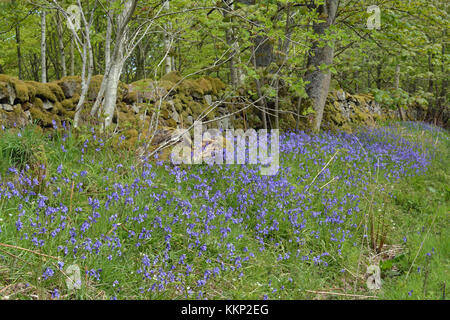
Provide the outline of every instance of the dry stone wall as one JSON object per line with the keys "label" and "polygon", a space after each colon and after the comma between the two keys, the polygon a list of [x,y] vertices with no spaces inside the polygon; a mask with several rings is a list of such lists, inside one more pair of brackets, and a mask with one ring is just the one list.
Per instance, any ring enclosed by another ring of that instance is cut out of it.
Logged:
{"label": "dry stone wall", "polygon": [[[240,129],[253,128],[257,129],[262,127],[261,116],[257,110],[247,110],[228,117],[224,117],[237,111],[244,105],[238,100],[234,99],[225,102],[221,100],[226,85],[218,79],[209,77],[202,77],[194,80],[184,79],[176,72],[171,72],[158,81],[145,79],[129,84],[121,83],[119,87],[117,109],[113,121],[124,133],[128,139],[138,140],[139,132],[145,132],[159,110],[159,125],[163,128],[186,128],[193,124],[194,120],[203,116],[203,122],[218,118],[219,121],[211,122],[207,127],[226,129],[231,128]],[[36,123],[45,128],[51,128],[53,124],[60,125],[62,121],[72,119],[80,97],[81,87],[81,78],[76,76],[66,77],[60,80],[44,84],[32,81],[23,81],[1,74],[0,79],[0,125],[9,127],[16,126],[24,126],[28,123]],[[353,124],[374,125],[377,120],[397,118],[397,112],[385,109],[375,102],[371,95],[352,95],[343,91],[330,92],[325,109],[323,124],[324,129],[336,129],[351,130]],[[89,115],[90,108],[95,100],[104,76],[98,75],[92,78],[87,97],[87,102],[82,115],[82,121],[93,121]],[[284,129],[295,128],[295,119],[293,112],[281,113],[281,124]],[[288,97],[280,99],[282,108],[295,110],[296,103]],[[407,113],[412,118],[418,115],[412,110]]]}

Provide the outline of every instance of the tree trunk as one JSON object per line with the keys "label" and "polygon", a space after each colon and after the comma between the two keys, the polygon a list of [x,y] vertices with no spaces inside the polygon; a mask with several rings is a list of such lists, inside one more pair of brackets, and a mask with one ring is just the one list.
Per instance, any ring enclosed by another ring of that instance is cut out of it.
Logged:
{"label": "tree trunk", "polygon": [[112,26],[113,12],[110,8],[107,13],[107,27],[106,31],[105,48],[105,70],[104,74],[105,74],[109,67],[111,56],[111,44]]}
{"label": "tree trunk", "polygon": [[90,113],[93,117],[99,112],[101,103],[103,102],[107,84],[108,84],[108,78],[110,73],[111,59],[111,47],[113,22],[115,18],[114,15],[114,11],[110,8],[107,13],[107,26],[105,42],[105,67],[104,78],[101,84],[101,86],[96,99]]}
{"label": "tree trunk", "polygon": [[[171,32],[172,26],[170,22],[168,22],[165,27],[164,38],[164,55],[166,55],[165,62],[165,74],[169,73],[173,71],[173,67],[172,63],[173,61],[170,53],[172,44],[172,39]],[[169,0],[166,0],[164,4],[165,9],[168,11],[170,10],[170,4]]]}
{"label": "tree trunk", "polygon": [[[81,93],[79,101],[77,105],[74,117],[74,126],[75,128],[79,126],[80,117],[82,109],[83,109],[84,103],[88,90],[92,75],[93,67],[93,55],[91,46],[90,41],[85,40],[83,47],[83,55],[82,62],[83,60],[82,70],[81,81],[82,79],[81,88]],[[88,74],[86,79],[86,65],[88,69]],[[89,59],[89,62],[86,61]]]}
{"label": "tree trunk", "polygon": [[[87,95],[92,76],[93,71],[94,61],[93,51],[90,38],[90,29],[92,24],[93,14],[92,12],[89,23],[86,20],[83,14],[83,21],[85,29],[84,36],[85,38],[83,42],[82,72],[81,79],[81,93],[79,101],[77,105],[74,117],[74,127],[78,127],[82,110],[84,106],[84,102]],[[86,67],[87,69],[87,78],[86,75]]]}
{"label": "tree trunk", "polygon": [[71,76],[74,76],[75,72],[75,68],[74,53],[74,39],[72,34],[70,44],[70,61],[71,59],[70,72]]}
{"label": "tree trunk", "polygon": [[23,79],[22,66],[22,61],[21,46],[20,31],[20,27],[18,23],[17,23],[15,28],[16,34],[17,53],[18,61],[18,76],[21,81]]}
{"label": "tree trunk", "polygon": [[382,63],[380,60],[380,62],[377,66],[377,76],[376,81],[377,89],[381,90],[382,73]]}
{"label": "tree trunk", "polygon": [[169,22],[166,26],[167,31],[165,32],[164,37],[164,55],[166,55],[165,62],[165,74],[169,73],[173,71],[172,59],[170,51],[172,50],[171,45],[172,47],[172,41],[170,33],[171,25]]}
{"label": "tree trunk", "polygon": [[[263,121],[264,129],[267,130],[268,128],[267,118],[266,109],[267,111],[265,99],[262,93],[261,86],[261,84],[258,78],[256,78],[255,81],[257,92],[259,99],[259,104],[261,109]],[[256,65],[256,61],[255,52],[253,52],[252,58],[253,60],[254,68],[257,69]]]}
{"label": "tree trunk", "polygon": [[[445,108],[449,108],[446,104],[447,89],[448,85],[449,78],[445,76],[442,80],[440,96],[438,103],[439,109],[441,110],[441,114],[444,112]],[[445,75],[445,70],[446,64],[445,66],[446,43],[444,39],[446,39],[446,34],[447,30],[443,29],[442,45],[441,54],[442,52],[441,59],[441,71],[443,75]]]}
{"label": "tree trunk", "polygon": [[[148,44],[146,43],[140,43],[137,47],[135,51],[136,51],[136,71],[134,79],[136,79],[134,81],[140,80],[145,78],[145,66],[146,58],[148,50]],[[175,70],[174,65],[172,60],[172,66]]]}
{"label": "tree trunk", "polygon": [[[128,24],[137,6],[137,0],[126,0],[123,10],[117,17],[117,29],[114,50],[113,54],[112,54],[109,68],[109,72],[106,73],[103,79],[101,87],[105,88],[105,96],[103,109],[104,121],[104,129],[110,126],[112,122],[116,104],[118,84],[119,84],[120,77],[125,60],[128,55],[125,56],[124,47],[125,43],[127,40],[128,28]],[[95,104],[97,107],[101,98],[99,93]],[[93,107],[91,114],[96,112]]]}
{"label": "tree trunk", "polygon": [[[82,110],[84,106],[84,102],[87,95],[91,79],[94,66],[94,58],[92,45],[90,37],[91,27],[93,22],[94,14],[94,10],[90,11],[89,23],[87,20],[85,14],[81,11],[81,16],[84,28],[84,32],[82,32],[83,38],[83,42],[79,39],[75,30],[72,30],[72,34],[77,40],[77,47],[78,43],[82,43],[82,59],[81,82],[81,93],[79,101],[76,108],[74,119],[74,127],[78,127]],[[81,0],[77,1],[79,7],[82,8],[81,4]],[[87,76],[85,75],[87,70]]]}
{"label": "tree trunk", "polygon": [[46,84],[47,80],[47,76],[46,59],[46,13],[43,8],[41,14],[41,82]]}
{"label": "tree trunk", "polygon": [[[17,48],[18,76],[21,81],[23,79],[22,64],[23,66],[22,59],[21,48],[20,27],[19,21],[19,17],[16,13],[15,18],[15,37]],[[12,0],[12,4],[17,11],[17,5],[16,0]],[[3,73],[3,70],[0,69],[0,73]]]}
{"label": "tree trunk", "polygon": [[34,81],[38,82],[39,80],[39,72],[40,68],[39,65],[39,61],[40,57],[35,53],[33,53],[30,58],[30,63],[32,76],[34,80]]}
{"label": "tree trunk", "polygon": [[60,15],[59,12],[56,13],[57,27],[58,40],[60,56],[60,61],[62,72],[62,76],[65,77],[67,76],[66,63],[65,52],[64,48],[63,35],[64,37],[63,32]]}
{"label": "tree trunk", "polygon": [[[398,64],[396,65],[395,80],[395,89],[397,92],[400,88],[400,65]],[[405,120],[404,112],[401,106],[399,105],[397,106],[398,110],[400,119],[403,121]]]}
{"label": "tree trunk", "polygon": [[[231,83],[233,88],[236,89],[238,85],[237,73],[236,72],[235,63],[234,50],[232,50],[232,57],[230,58],[229,65]],[[226,39],[227,45],[232,46],[233,46],[233,38],[231,29],[227,28],[226,33]]]}
{"label": "tree trunk", "polygon": [[331,72],[327,70],[320,70],[320,66],[324,65],[329,66],[333,63],[334,48],[323,44],[324,41],[322,37],[325,35],[326,31],[334,22],[338,8],[338,0],[326,0],[324,5],[318,6],[319,19],[326,21],[324,22],[314,22],[313,27],[314,33],[318,36],[320,40],[313,43],[308,59],[308,70],[305,76],[305,80],[310,82],[306,87],[306,91],[313,104],[313,108],[315,111],[315,116],[313,128],[317,133],[320,129],[324,108],[329,90],[331,78]]}
{"label": "tree trunk", "polygon": [[107,79],[104,103],[104,115],[105,113],[104,127],[106,128],[110,126],[112,122],[115,109],[115,105],[116,103],[118,86],[123,66],[119,63],[113,63],[111,66],[110,72]]}
{"label": "tree trunk", "polygon": [[[237,66],[236,65],[236,57],[239,52],[239,47],[236,42],[237,40],[235,36],[235,29],[231,26],[230,28],[226,28],[226,35],[225,33],[227,45],[232,48],[231,53],[231,57],[229,63],[230,77],[232,86],[235,90],[239,86],[240,78]],[[223,15],[225,19],[229,18],[231,23],[233,18],[224,10]],[[234,10],[234,4],[229,4],[231,5],[227,5],[227,10]]]}
{"label": "tree trunk", "polygon": [[279,124],[279,80],[278,75],[275,75],[276,78],[275,83],[275,89],[276,93],[275,100],[275,108],[274,106],[275,112],[275,129],[280,129]]}

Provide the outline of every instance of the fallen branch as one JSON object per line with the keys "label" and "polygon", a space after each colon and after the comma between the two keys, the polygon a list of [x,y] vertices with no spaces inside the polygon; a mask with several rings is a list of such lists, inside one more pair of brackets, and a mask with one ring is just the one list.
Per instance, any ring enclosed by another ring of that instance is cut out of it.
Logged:
{"label": "fallen branch", "polygon": [[343,296],[353,297],[368,298],[374,298],[378,299],[378,297],[376,296],[368,296],[364,295],[350,294],[339,293],[333,292],[321,291],[305,290],[306,292],[318,294],[327,294]]}
{"label": "fallen branch", "polygon": [[49,255],[44,254],[36,251],[20,247],[12,245],[4,244],[5,243],[0,243],[0,246],[16,249],[28,252],[33,253],[37,255],[45,257],[54,259],[59,261],[61,260],[60,258]]}

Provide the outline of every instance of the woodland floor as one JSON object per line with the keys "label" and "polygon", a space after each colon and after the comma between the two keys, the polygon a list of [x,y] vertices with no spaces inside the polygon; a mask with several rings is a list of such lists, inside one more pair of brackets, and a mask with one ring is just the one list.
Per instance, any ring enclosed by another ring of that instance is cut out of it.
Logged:
{"label": "woodland floor", "polygon": [[[281,138],[279,172],[273,176],[261,176],[257,165],[209,165],[177,166],[155,159],[141,162],[133,150],[114,145],[112,137],[89,128],[78,132],[63,127],[46,134],[34,127],[0,130],[0,299],[374,299],[447,299],[446,286],[449,282],[450,136],[447,131],[423,123],[397,122],[383,125],[377,129],[362,128],[351,134],[340,132],[326,132],[316,135],[303,132],[284,133]],[[368,289],[367,279],[378,275],[366,272],[371,265],[380,267],[381,289]],[[70,279],[76,279],[78,274],[80,288],[70,290]]]}

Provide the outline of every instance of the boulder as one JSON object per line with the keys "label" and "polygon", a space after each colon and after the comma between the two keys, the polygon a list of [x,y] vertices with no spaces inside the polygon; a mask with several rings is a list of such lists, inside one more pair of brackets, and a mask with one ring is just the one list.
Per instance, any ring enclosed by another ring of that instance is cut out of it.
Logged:
{"label": "boulder", "polygon": [[61,79],[58,83],[62,90],[66,99],[70,99],[76,94],[80,94],[81,92],[81,78],[78,76],[69,76]]}
{"label": "boulder", "polygon": [[1,104],[0,107],[0,109],[2,109],[9,112],[14,111],[14,109],[13,105],[9,104]]}
{"label": "boulder", "polygon": [[54,104],[50,101],[48,100],[44,100],[43,103],[43,109],[49,111],[47,110],[52,110],[54,108]]}
{"label": "boulder", "polygon": [[0,101],[4,100],[5,102],[9,102],[9,104],[13,104],[16,98],[15,90],[14,89],[12,85],[8,82],[2,82],[4,81],[0,82]]}
{"label": "boulder", "polygon": [[207,104],[211,106],[212,104],[212,96],[210,95],[205,95],[204,98]]}
{"label": "boulder", "polygon": [[136,115],[137,114],[138,114],[140,110],[139,107],[134,104],[130,106],[130,107]]}
{"label": "boulder", "polygon": [[180,115],[175,111],[174,110],[171,114],[171,119],[172,119],[178,123],[180,123]]}
{"label": "boulder", "polygon": [[150,102],[154,102],[167,95],[168,91],[165,87],[159,86],[152,80],[145,79],[133,83],[128,86],[128,92],[125,98],[126,101],[131,103],[135,102],[139,103]]}
{"label": "boulder", "polygon": [[0,109],[0,126],[13,127],[23,127],[30,123],[30,120],[29,115],[20,108],[15,108],[14,112],[4,111],[1,107]]}
{"label": "boulder", "polygon": [[340,101],[345,101],[346,99],[346,95],[345,91],[341,90],[338,90],[336,93],[337,99]]}

